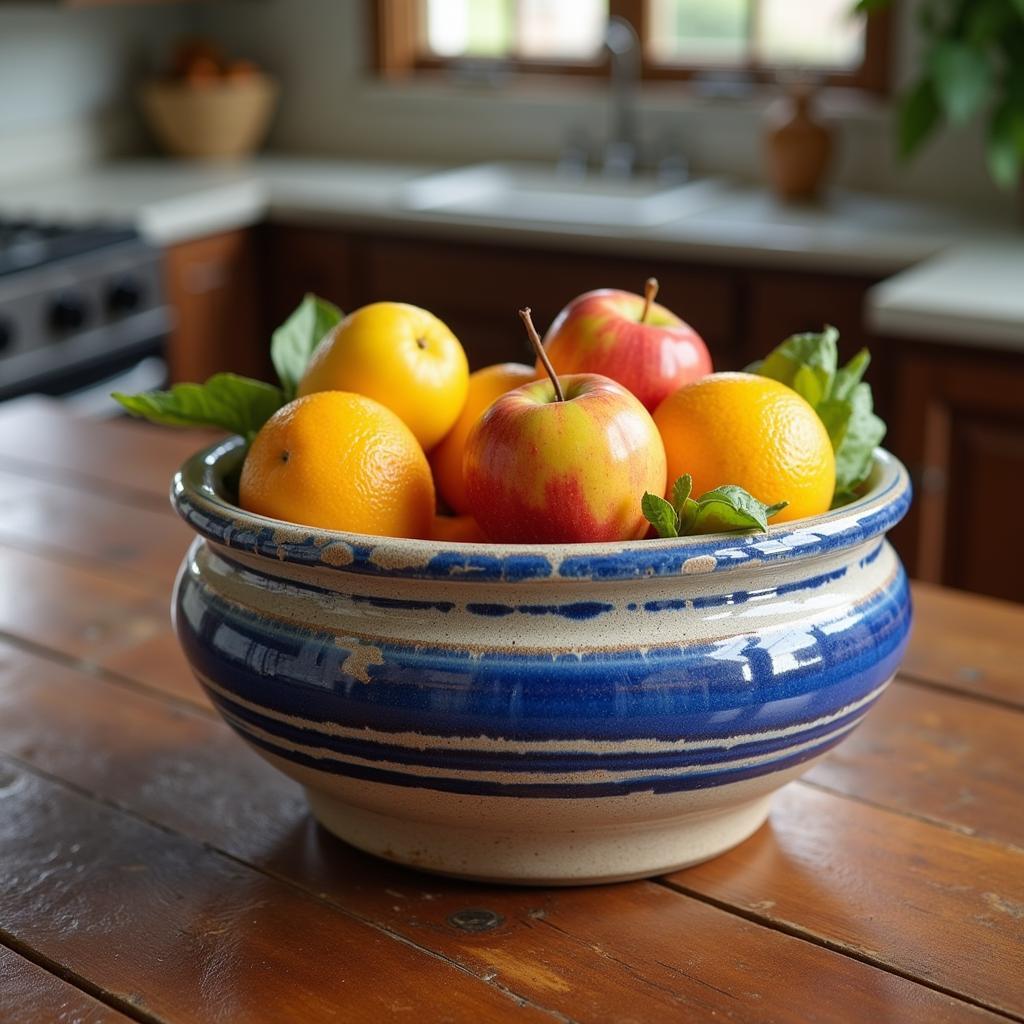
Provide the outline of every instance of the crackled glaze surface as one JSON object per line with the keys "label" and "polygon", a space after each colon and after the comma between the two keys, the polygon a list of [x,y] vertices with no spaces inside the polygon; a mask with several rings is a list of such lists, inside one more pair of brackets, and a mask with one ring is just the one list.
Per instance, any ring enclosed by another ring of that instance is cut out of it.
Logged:
{"label": "crackled glaze surface", "polygon": [[910,627],[906,577],[883,533],[902,516],[910,499],[906,472],[890,455],[878,453],[870,493],[849,507],[756,536],[711,537],[560,548],[438,544],[319,532],[244,514],[221,497],[241,450],[232,441],[192,460],[175,480],[174,501],[200,535],[185,559],[174,600],[178,633],[192,667],[228,723],[261,753],[308,788],[313,811],[329,829],[370,851],[436,871],[521,882],[581,882],[646,875],[712,856],[750,834],[767,814],[769,794],[848,734],[875,701],[899,665]]}

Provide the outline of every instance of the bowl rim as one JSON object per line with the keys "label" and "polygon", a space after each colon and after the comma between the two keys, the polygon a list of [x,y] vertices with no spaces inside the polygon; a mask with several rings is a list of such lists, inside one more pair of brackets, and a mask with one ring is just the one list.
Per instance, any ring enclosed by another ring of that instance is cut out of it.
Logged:
{"label": "bowl rim", "polygon": [[717,573],[812,559],[854,547],[884,534],[904,516],[912,498],[911,478],[903,464],[884,448],[875,449],[868,491],[851,503],[820,515],[769,527],[768,533],[719,534],[583,544],[492,544],[396,538],[329,530],[300,525],[248,512],[230,502],[219,492],[218,485],[241,461],[245,440],[235,435],[190,455],[173,477],[170,496],[174,509],[198,535],[222,547],[284,563],[346,573],[421,580],[465,581],[618,580]]}

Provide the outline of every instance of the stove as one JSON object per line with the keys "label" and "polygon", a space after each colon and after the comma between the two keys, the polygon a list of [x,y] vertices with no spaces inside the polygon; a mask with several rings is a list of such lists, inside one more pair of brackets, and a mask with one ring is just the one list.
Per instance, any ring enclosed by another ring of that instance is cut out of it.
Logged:
{"label": "stove", "polygon": [[[116,408],[105,396],[119,388],[119,377],[130,372],[133,387],[160,386],[167,375],[161,354],[173,320],[163,295],[160,251],[143,242],[132,228],[120,225],[79,225],[0,219],[0,401],[32,393],[67,396],[81,405],[112,411]],[[139,366],[144,360],[150,371],[140,377]]]}

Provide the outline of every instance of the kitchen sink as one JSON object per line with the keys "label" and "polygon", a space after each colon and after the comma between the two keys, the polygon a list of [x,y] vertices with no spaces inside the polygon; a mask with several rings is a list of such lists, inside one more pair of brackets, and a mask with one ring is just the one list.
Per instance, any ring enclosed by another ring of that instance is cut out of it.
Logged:
{"label": "kitchen sink", "polygon": [[402,205],[409,210],[492,220],[588,225],[606,228],[649,227],[667,223],[704,210],[722,199],[723,182],[711,178],[679,183],[643,176],[621,179],[560,173],[549,165],[503,162],[473,165],[426,175],[407,184],[402,190]]}

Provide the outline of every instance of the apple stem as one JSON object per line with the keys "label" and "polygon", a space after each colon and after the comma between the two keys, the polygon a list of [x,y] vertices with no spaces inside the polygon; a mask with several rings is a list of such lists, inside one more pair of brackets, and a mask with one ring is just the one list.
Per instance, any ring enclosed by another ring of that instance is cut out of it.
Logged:
{"label": "apple stem", "polygon": [[530,307],[519,310],[519,315],[524,325],[537,356],[540,360],[553,384],[556,398],[560,402],[565,401],[564,393],[557,375],[543,346],[532,320]]}
{"label": "apple stem", "polygon": [[650,277],[645,281],[644,296],[644,304],[642,313],[640,319],[640,323],[645,323],[651,306],[655,299],[659,288],[659,284],[656,278]]}

